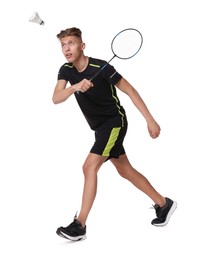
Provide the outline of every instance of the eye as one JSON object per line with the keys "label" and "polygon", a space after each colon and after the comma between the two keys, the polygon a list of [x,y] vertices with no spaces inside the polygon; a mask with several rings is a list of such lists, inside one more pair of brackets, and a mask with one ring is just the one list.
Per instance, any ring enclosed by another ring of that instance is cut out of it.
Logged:
{"label": "eye", "polygon": [[65,43],[61,43],[61,47],[64,48],[67,46],[67,47],[71,47],[75,45],[75,42],[71,41]]}
{"label": "eye", "polygon": [[74,44],[74,42],[70,41],[68,44],[68,46],[73,46]]}

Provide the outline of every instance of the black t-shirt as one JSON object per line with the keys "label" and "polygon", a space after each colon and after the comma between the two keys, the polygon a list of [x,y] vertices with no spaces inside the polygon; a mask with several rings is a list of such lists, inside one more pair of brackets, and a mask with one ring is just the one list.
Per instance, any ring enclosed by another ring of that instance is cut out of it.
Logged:
{"label": "black t-shirt", "polygon": [[[109,121],[112,124],[116,124],[113,122],[120,122],[122,127],[126,117],[124,108],[122,107],[118,98],[115,86],[114,86],[122,77],[115,69],[114,67],[109,64],[92,80],[94,86],[83,93],[81,92],[74,92],[77,101],[91,129],[95,130],[101,125]],[[90,57],[89,60],[88,65],[83,72],[78,72],[72,63],[66,63],[62,65],[59,71],[58,76],[58,80],[62,79],[70,82],[71,85],[75,84],[79,82],[85,78],[89,80],[99,71],[102,66],[106,64],[106,61]],[[112,126],[115,127],[115,125]]]}

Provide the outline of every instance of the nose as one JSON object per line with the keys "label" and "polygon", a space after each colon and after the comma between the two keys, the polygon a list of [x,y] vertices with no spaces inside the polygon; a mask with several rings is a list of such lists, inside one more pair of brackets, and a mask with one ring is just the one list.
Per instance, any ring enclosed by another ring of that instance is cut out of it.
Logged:
{"label": "nose", "polygon": [[64,50],[65,52],[69,50],[70,48],[68,44],[66,44],[64,48]]}

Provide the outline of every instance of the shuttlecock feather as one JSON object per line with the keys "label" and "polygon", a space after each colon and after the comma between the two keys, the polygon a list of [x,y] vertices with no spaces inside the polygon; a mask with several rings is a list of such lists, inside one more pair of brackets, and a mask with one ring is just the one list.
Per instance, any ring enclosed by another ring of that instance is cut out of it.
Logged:
{"label": "shuttlecock feather", "polygon": [[32,22],[36,23],[40,25],[44,25],[44,21],[42,20],[37,12],[34,12],[29,19],[30,22]]}

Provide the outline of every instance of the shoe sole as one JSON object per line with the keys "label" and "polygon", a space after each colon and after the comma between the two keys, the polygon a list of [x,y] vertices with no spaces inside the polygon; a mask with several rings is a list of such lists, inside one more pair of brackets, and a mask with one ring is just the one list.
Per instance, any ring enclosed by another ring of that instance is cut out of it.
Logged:
{"label": "shoe sole", "polygon": [[152,224],[155,226],[159,226],[159,227],[167,225],[172,214],[173,214],[177,207],[177,202],[174,201],[171,208],[170,209],[166,218],[165,222],[158,224]]}
{"label": "shoe sole", "polygon": [[86,235],[74,237],[70,236],[66,234],[61,231],[56,233],[58,234],[56,235],[58,235],[63,238],[73,241],[78,241],[86,239]]}

